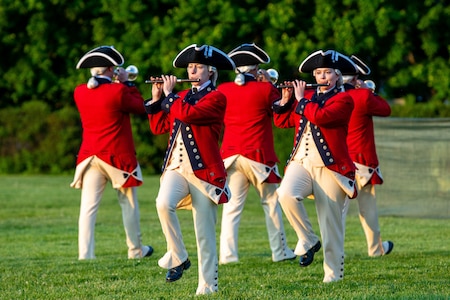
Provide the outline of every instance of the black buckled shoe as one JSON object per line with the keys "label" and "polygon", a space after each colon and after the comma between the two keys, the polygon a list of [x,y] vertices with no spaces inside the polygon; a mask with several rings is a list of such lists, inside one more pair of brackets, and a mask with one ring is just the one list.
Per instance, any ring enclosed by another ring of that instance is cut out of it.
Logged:
{"label": "black buckled shoe", "polygon": [[144,247],[148,247],[148,250],[146,254],[142,256],[145,257],[149,257],[153,254],[154,250],[152,246],[149,245]]}
{"label": "black buckled shoe", "polygon": [[313,262],[314,258],[314,254],[320,250],[321,246],[321,244],[319,240],[316,244],[303,255],[300,256],[299,262],[300,266],[305,267],[309,265]]}
{"label": "black buckled shoe", "polygon": [[384,241],[386,242],[382,242],[382,247],[383,245],[384,254],[382,255],[388,255],[392,251],[394,247],[394,243],[391,241]]}
{"label": "black buckled shoe", "polygon": [[189,269],[189,268],[191,265],[191,263],[189,259],[185,259],[187,260],[180,265],[176,267],[169,269],[166,275],[166,282],[173,282],[178,280],[182,277],[183,273],[183,271]]}

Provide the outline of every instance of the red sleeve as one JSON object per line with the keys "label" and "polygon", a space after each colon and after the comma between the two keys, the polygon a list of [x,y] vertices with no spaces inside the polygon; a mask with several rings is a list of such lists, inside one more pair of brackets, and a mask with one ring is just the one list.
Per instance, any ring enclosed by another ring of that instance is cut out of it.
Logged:
{"label": "red sleeve", "polygon": [[139,91],[136,87],[129,87],[125,85],[123,85],[123,87],[120,91],[122,95],[121,96],[121,104],[124,111],[135,114],[145,114],[144,101],[143,97]]}
{"label": "red sleeve", "polygon": [[149,123],[151,131],[156,135],[168,133],[170,130],[170,125],[171,123],[169,119],[169,115],[163,111],[153,114],[148,114]]}
{"label": "red sleeve", "polygon": [[391,108],[387,101],[377,94],[372,93],[370,90],[368,90],[367,105],[368,114],[372,116],[376,116],[385,117],[389,116],[391,113]]}
{"label": "red sleeve", "polygon": [[313,123],[321,127],[333,127],[338,126],[344,124],[348,124],[354,105],[352,97],[344,92],[342,92],[337,94],[328,100],[323,107],[320,107],[318,103],[312,102],[308,102],[304,109],[303,113],[308,120]]}
{"label": "red sleeve", "polygon": [[275,109],[273,118],[274,118],[274,125],[280,128],[290,128],[295,127],[298,123],[298,116],[295,112],[295,108],[298,103],[297,101],[293,101],[293,103],[286,103],[286,105],[290,105],[290,108],[286,108],[286,110],[281,113],[277,113]]}
{"label": "red sleeve", "polygon": [[212,123],[212,122],[216,122],[218,118],[223,119],[225,109],[226,105],[226,97],[220,92],[216,91],[212,91],[202,98],[194,106],[184,101],[180,98],[176,101],[174,103],[170,109],[170,113],[173,119],[177,119],[186,123],[198,125],[208,125]]}

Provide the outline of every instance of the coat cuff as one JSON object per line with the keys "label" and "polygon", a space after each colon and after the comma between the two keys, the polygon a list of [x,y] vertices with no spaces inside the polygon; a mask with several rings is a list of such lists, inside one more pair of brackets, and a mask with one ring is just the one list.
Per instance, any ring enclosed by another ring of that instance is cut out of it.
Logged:
{"label": "coat cuff", "polygon": [[151,103],[152,99],[149,99],[144,101],[144,107],[147,114],[155,114],[161,111],[161,101],[159,100]]}
{"label": "coat cuff", "polygon": [[303,115],[304,114],[304,110],[306,106],[310,101],[308,99],[304,98],[297,102],[299,102],[296,108],[296,113],[301,114],[299,115]]}
{"label": "coat cuff", "polygon": [[279,101],[273,103],[272,108],[274,112],[274,113],[281,114],[285,113],[290,110],[294,102],[294,99],[292,98],[284,105],[275,104]]}
{"label": "coat cuff", "polygon": [[174,93],[170,93],[166,98],[165,97],[161,103],[161,109],[166,112],[170,112],[170,108],[179,97],[179,96]]}

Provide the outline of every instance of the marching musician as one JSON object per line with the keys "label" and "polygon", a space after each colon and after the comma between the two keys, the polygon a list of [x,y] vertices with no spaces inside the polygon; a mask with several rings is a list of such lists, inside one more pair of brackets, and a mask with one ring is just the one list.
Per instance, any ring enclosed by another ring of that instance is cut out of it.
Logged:
{"label": "marching musician", "polygon": [[368,250],[369,257],[376,257],[389,254],[392,250],[394,246],[393,241],[382,241],[378,219],[378,212],[376,203],[375,184],[383,184],[383,178],[379,167],[379,163],[376,151],[374,132],[373,116],[383,117],[387,117],[391,114],[391,109],[387,101],[367,87],[364,82],[358,78],[360,74],[365,75],[369,75],[371,71],[369,67],[360,59],[354,55],[349,58],[357,65],[357,72],[351,73],[344,73],[344,87],[347,92],[353,98],[354,106],[350,119],[347,140],[350,155],[357,168],[356,173],[356,186],[358,190],[358,195],[356,199],[358,203],[360,221],[365,234]]}
{"label": "marching musician", "polygon": [[173,66],[177,68],[186,68],[190,80],[200,80],[192,84],[192,88],[176,93],[172,92],[178,79],[172,75],[162,75],[163,83],[157,83],[152,85],[152,99],[147,101],[145,105],[151,130],[155,134],[170,133],[166,156],[164,160],[159,192],[156,201],[158,215],[167,243],[167,252],[158,262],[160,267],[167,269],[166,282],[173,282],[180,279],[183,273],[191,264],[182,236],[181,227],[176,212],[176,208],[188,208],[192,209],[197,244],[198,264],[198,282],[197,295],[214,293],[218,291],[218,263],[216,245],[216,228],[218,204],[226,203],[230,196],[226,180],[226,172],[219,151],[219,138],[223,125],[226,103],[226,97],[215,88],[219,69],[234,70],[234,63],[227,55],[217,48],[207,45],[198,46],[194,44],[182,50],[173,61]]}
{"label": "marching musician", "polygon": [[223,205],[220,240],[220,263],[225,264],[238,261],[238,231],[242,213],[250,186],[254,186],[259,196],[264,211],[270,247],[272,254],[272,260],[276,262],[295,258],[296,256],[288,246],[282,218],[282,212],[277,197],[276,190],[281,179],[277,166],[278,160],[274,148],[272,125],[273,112],[272,107],[273,102],[281,98],[279,90],[270,82],[257,82],[259,64],[270,63],[270,58],[267,53],[255,44],[243,44],[228,53],[229,57],[235,62],[237,75],[235,81],[221,84],[218,88],[227,98],[227,104],[224,121],[225,127],[221,149],[221,153],[228,175],[228,181],[232,196],[229,202]]}
{"label": "marching musician", "polygon": [[77,159],[77,164],[74,179],[70,187],[81,188],[81,200],[79,222],[79,259],[95,259],[95,252],[94,231],[97,213],[106,184],[111,181],[113,188],[117,190],[117,194],[122,213],[128,249],[128,258],[132,259],[150,256],[153,252],[153,247],[141,245],[140,217],[136,186],[142,185],[142,175],[136,156],[133,140],[130,119],[130,114],[145,114],[142,96],[132,82],[128,80],[128,73],[120,66],[117,70],[117,82],[113,82],[116,67],[124,63],[123,55],[111,46],[102,46],[94,49],[85,54],[77,64],[77,68],[89,68],[92,76],[86,84],[82,84],[76,87],[74,93],[74,99],[80,115],[83,131],[82,140]]}
{"label": "marching musician", "polygon": [[316,239],[305,209],[298,209],[304,199],[310,196],[314,197],[323,246],[324,263],[324,283],[342,280],[344,275],[344,248],[345,216],[343,212],[346,196],[353,198],[357,195],[354,183],[355,167],[349,155],[346,142],[348,125],[354,104],[352,98],[343,91],[342,72],[355,72],[356,65],[347,57],[333,50],[324,51],[320,50],[309,55],[301,64],[298,70],[302,73],[312,72],[317,84],[329,84],[320,87],[313,93],[305,93],[306,82],[299,80],[291,81],[292,88],[282,88],[282,99],[274,104],[274,117],[275,125],[281,128],[296,128],[294,146],[286,167],[284,176],[278,189],[279,200],[289,222],[296,232],[299,240],[304,241],[303,245],[296,244],[295,254],[300,255],[300,266],[308,266],[313,262],[314,254],[319,251],[321,244]]}

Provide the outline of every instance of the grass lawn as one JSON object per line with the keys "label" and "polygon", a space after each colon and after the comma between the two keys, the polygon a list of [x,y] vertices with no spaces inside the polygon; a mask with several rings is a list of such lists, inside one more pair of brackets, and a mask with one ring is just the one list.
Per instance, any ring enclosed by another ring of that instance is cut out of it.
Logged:
{"label": "grass lawn", "polygon": [[[155,199],[159,186],[159,176],[146,176],[144,185],[138,189],[141,212],[141,225],[144,243],[152,245],[156,250],[152,257],[139,260],[128,260],[120,209],[113,188],[107,187],[98,215],[96,230],[96,261],[77,261],[77,225],[80,191],[69,188],[72,176],[0,176],[0,299],[193,299],[197,285],[197,259],[191,211],[179,211],[185,241],[193,265],[179,281],[169,284],[165,282],[165,271],[157,265],[157,260],[164,254],[166,245],[155,209]],[[365,238],[357,216],[352,214],[347,217],[345,274],[344,281],[328,284],[323,284],[323,257],[322,250],[317,253],[313,264],[306,268],[300,268],[297,261],[273,263],[268,243],[263,212],[253,189],[247,201],[240,229],[240,263],[219,266],[219,292],[213,295],[198,297],[214,299],[450,299],[450,219],[421,219],[380,216],[380,224],[383,238],[392,240],[395,244],[393,252],[387,256],[379,258],[367,258]],[[317,233],[318,228],[313,200],[304,200]],[[296,240],[295,234],[285,218],[285,224],[289,246],[294,247]],[[220,221],[216,231],[220,233]]]}

